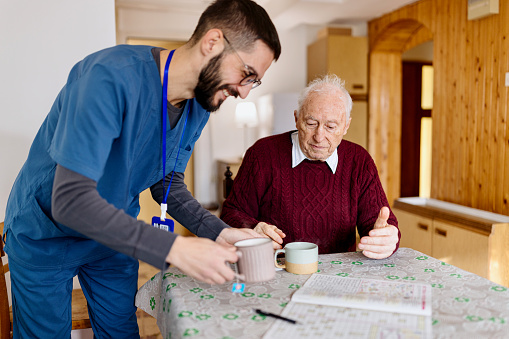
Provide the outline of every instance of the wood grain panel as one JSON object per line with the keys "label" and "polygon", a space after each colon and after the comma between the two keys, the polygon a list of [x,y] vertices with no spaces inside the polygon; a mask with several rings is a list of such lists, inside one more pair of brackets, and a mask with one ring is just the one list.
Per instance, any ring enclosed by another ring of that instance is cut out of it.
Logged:
{"label": "wood grain panel", "polygon": [[[489,262],[490,262],[489,269],[490,275],[489,279],[509,287],[509,250],[507,250],[507,242],[509,239],[509,227],[506,225],[494,225],[490,239]],[[500,249],[506,249],[505,251]]]}
{"label": "wood grain panel", "polygon": [[420,216],[401,210],[393,208],[393,212],[398,220],[398,226],[402,235],[400,242],[400,247],[408,247],[428,255],[432,256],[432,241],[433,223],[433,219]]}
{"label": "wood grain panel", "polygon": [[[375,161],[377,165],[381,181],[384,187],[389,202],[392,202],[395,198],[399,197],[400,181],[400,164],[401,158],[400,153],[401,127],[401,77],[402,71],[401,54],[397,53],[379,52],[370,54],[370,65],[384,64],[383,68],[371,66],[370,79],[371,84],[377,83],[379,86],[370,86],[369,93],[369,128],[368,149]],[[391,148],[391,145],[398,145],[398,147]],[[393,79],[399,79],[399,81],[393,81]]]}
{"label": "wood grain panel", "polygon": [[328,71],[327,68],[328,62],[327,58],[328,52],[328,42],[327,37],[322,37],[322,38],[309,45],[307,49],[307,57],[308,61],[307,68],[307,83],[315,79],[316,77],[325,75]]}
{"label": "wood grain panel", "polygon": [[456,266],[460,268],[479,275],[485,278],[490,278],[488,270],[489,250],[489,237],[461,229],[454,224],[435,220],[433,222],[433,236],[432,245],[433,257],[452,265]]}
{"label": "wood grain panel", "polygon": [[[419,40],[433,38],[434,46],[434,95],[431,198],[438,199],[502,214],[509,215],[509,133],[508,119],[509,89],[504,84],[504,74],[509,71],[509,1],[500,1],[499,14],[472,21],[467,20],[467,1],[421,0],[369,22],[370,60],[370,123],[378,123],[385,118],[390,120],[385,123],[396,129],[401,114],[399,104],[393,99],[400,94],[395,83],[402,83],[394,63],[397,57],[385,58],[380,57],[381,52],[398,53],[416,45]],[[396,198],[398,193],[388,179],[398,177],[397,168],[390,166],[395,163],[399,146],[397,138],[390,137],[390,130],[371,125],[369,129],[370,150],[381,173],[390,169],[391,174],[383,173],[382,182],[389,196]],[[389,79],[383,77],[384,72]]]}

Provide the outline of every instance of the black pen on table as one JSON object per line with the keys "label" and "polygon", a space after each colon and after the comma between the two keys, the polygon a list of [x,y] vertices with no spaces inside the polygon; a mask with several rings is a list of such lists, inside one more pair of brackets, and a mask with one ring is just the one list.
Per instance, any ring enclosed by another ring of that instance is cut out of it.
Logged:
{"label": "black pen on table", "polygon": [[256,313],[260,314],[261,315],[275,318],[289,322],[296,325],[297,321],[272,313],[263,311],[259,309],[255,309]]}

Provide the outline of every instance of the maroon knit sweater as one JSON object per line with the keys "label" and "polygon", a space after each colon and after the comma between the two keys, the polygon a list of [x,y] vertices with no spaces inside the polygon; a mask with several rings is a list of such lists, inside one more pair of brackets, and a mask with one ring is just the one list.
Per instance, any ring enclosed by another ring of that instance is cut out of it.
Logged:
{"label": "maroon knit sweater", "polygon": [[[291,131],[259,140],[247,151],[235,180],[232,191],[224,203],[220,218],[233,227],[254,228],[260,221],[275,225],[285,232],[284,244],[295,241],[306,241],[316,243],[321,254],[355,251],[356,226],[361,237],[367,235],[372,228],[381,208],[389,205],[378,176],[376,167],[368,152],[359,145],[343,140],[337,148],[338,162],[336,173],[332,173],[326,162],[305,160],[292,169],[292,150]],[[397,220],[391,210],[388,223],[397,227]]]}

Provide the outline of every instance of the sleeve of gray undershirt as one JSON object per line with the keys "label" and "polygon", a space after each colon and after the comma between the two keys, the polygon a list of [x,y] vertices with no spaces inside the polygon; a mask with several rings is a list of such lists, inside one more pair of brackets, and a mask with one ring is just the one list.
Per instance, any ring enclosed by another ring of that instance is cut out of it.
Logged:
{"label": "sleeve of gray undershirt", "polygon": [[97,182],[57,164],[52,193],[52,216],[58,222],[106,246],[119,252],[148,263],[160,269],[166,269],[168,265],[165,260],[177,235],[151,226],[128,215],[122,210],[118,209],[100,196],[97,190]]}
{"label": "sleeve of gray undershirt", "polygon": [[[184,182],[184,174],[176,171],[172,180],[170,172],[165,179],[166,187],[171,180],[171,188],[167,198],[168,214],[194,234],[198,236],[215,240],[221,231],[229,226],[220,219],[202,207],[200,203],[192,196]],[[160,205],[162,201],[165,193],[162,180],[151,187],[152,198]]]}

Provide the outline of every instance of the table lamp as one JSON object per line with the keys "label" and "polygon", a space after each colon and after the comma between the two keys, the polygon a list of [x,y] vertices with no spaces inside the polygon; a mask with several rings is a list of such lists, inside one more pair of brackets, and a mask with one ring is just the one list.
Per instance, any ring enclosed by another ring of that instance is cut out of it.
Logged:
{"label": "table lamp", "polygon": [[244,138],[244,153],[247,149],[248,145],[248,139],[247,128],[252,127],[256,127],[258,124],[258,120],[256,107],[253,102],[241,102],[236,105],[235,118],[236,123],[239,128],[243,128]]}

